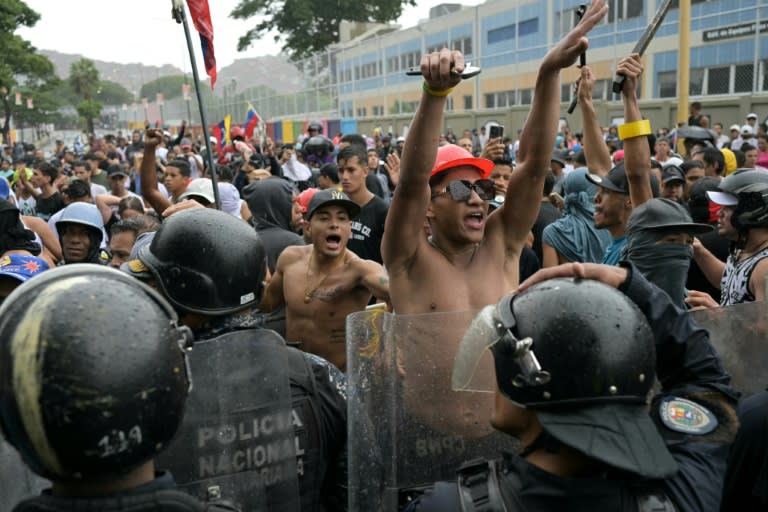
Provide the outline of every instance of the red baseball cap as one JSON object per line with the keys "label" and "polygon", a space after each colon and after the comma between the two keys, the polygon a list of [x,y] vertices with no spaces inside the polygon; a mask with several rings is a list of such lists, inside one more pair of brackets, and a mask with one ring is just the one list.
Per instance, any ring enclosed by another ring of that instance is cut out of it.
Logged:
{"label": "red baseball cap", "polygon": [[490,175],[494,165],[493,161],[486,159],[473,157],[471,153],[465,149],[456,145],[448,144],[438,148],[435,165],[430,174],[430,179],[440,173],[457,167],[466,166],[473,167],[478,170],[482,179],[487,179]]}
{"label": "red baseball cap", "polygon": [[309,188],[299,193],[296,200],[301,207],[303,215],[307,213],[309,204],[312,198],[319,189],[315,188]]}

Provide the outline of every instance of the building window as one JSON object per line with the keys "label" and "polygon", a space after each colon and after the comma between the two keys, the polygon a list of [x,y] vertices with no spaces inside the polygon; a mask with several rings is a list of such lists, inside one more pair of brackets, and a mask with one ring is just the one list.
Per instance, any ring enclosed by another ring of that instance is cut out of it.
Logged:
{"label": "building window", "polygon": [[495,29],[488,32],[488,44],[492,44],[510,40],[515,38],[516,30],[516,24],[512,24],[506,26]]}
{"label": "building window", "polygon": [[573,88],[573,84],[561,84],[561,97],[560,101],[564,103],[570,102],[571,100],[571,95]]}
{"label": "building window", "polygon": [[446,110],[450,112],[452,112],[454,109],[454,104],[453,99],[450,95],[447,99],[446,106]]}
{"label": "building window", "polygon": [[730,66],[725,67],[713,68],[708,69],[707,88],[707,94],[726,94],[729,92]]}
{"label": "building window", "polygon": [[452,41],[451,48],[459,51],[464,55],[468,55],[472,54],[472,41],[471,37],[464,38]]}
{"label": "building window", "polygon": [[463,95],[464,110],[472,110],[473,108],[473,96],[471,95]]}
{"label": "building window", "polygon": [[532,19],[526,20],[519,23],[518,28],[518,36],[521,37],[532,34],[538,32],[538,18],[534,18]]}
{"label": "building window", "polygon": [[658,73],[658,85],[659,89],[658,93],[658,97],[663,98],[673,98],[677,96],[677,71],[672,71],[670,72],[666,72]]}
{"label": "building window", "polygon": [[396,56],[394,57],[389,57],[387,60],[387,68],[389,73],[391,73],[399,71],[400,67],[399,66],[400,58]]}
{"label": "building window", "polygon": [[448,42],[441,42],[436,44],[435,44],[427,48],[427,54],[431,53],[438,52],[444,48],[450,47],[449,46]]}
{"label": "building window", "polygon": [[490,94],[485,94],[485,108],[495,108],[495,93],[488,93]]}
{"label": "building window", "polygon": [[753,91],[754,65],[750,63],[748,64],[739,64],[735,66],[734,93],[751,92]]}
{"label": "building window", "polygon": [[367,117],[367,108],[365,107],[358,107],[357,110],[357,117]]}
{"label": "building window", "polygon": [[[670,5],[670,9],[674,9],[679,8],[679,0],[673,0]],[[707,2],[711,1],[709,0],[691,0],[691,4],[697,4]]]}
{"label": "building window", "polygon": [[533,90],[531,89],[523,89],[521,90],[520,91],[520,104],[523,105],[530,105],[532,102],[533,94]]}
{"label": "building window", "polygon": [[689,75],[690,75],[689,94],[692,96],[697,96],[702,95],[703,91],[704,77],[704,68],[698,69],[691,69]]}

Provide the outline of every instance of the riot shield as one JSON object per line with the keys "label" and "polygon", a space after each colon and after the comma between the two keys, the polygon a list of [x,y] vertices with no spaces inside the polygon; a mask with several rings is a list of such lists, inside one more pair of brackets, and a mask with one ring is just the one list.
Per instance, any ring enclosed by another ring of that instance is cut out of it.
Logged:
{"label": "riot shield", "polygon": [[[380,311],[365,311],[347,316],[347,337],[349,472],[349,510],[397,511],[407,497],[408,491],[441,480],[454,480],[458,467],[464,462],[479,457],[496,458],[502,450],[513,450],[516,444],[510,436],[495,432],[490,424],[494,395],[486,392],[454,391],[450,383],[458,344],[477,312],[443,313],[419,315],[395,315]],[[476,374],[484,377],[489,382],[476,382],[477,389],[494,389],[495,373],[490,354],[479,361]]]}
{"label": "riot shield", "polygon": [[169,447],[157,460],[157,468],[171,470],[179,487],[204,502],[227,501],[244,511],[301,510],[297,471],[298,465],[290,386],[284,340],[271,330],[238,330],[208,340],[196,343],[188,356],[193,385],[180,431]]}
{"label": "riot shield", "polygon": [[11,512],[16,505],[23,500],[40,494],[42,490],[51,487],[51,483],[31,471],[23,462],[17,451],[6,441],[0,435],[0,512]]}
{"label": "riot shield", "polygon": [[711,340],[718,352],[725,368],[732,376],[731,386],[746,396],[765,390],[768,383],[768,359],[765,355],[768,344],[768,338],[765,302],[751,302],[720,308],[708,309],[692,312],[691,316],[701,325],[709,331]]}

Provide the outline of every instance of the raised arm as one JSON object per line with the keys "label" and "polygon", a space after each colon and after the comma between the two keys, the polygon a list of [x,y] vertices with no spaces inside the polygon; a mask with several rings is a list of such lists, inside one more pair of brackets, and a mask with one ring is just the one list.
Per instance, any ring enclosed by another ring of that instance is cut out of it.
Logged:
{"label": "raised arm", "polygon": [[505,202],[498,212],[489,218],[488,230],[496,230],[500,219],[507,251],[519,252],[538,214],[545,178],[549,170],[560,114],[560,87],[559,77],[561,69],[570,66],[588,46],[587,33],[606,15],[608,8],[603,0],[595,0],[590,6],[581,21],[554,47],[547,53],[540,66],[536,82],[533,103],[521,135],[518,163],[508,185]]}
{"label": "raised arm", "polygon": [[162,137],[162,132],[157,129],[147,129],[144,138],[144,153],[141,165],[141,189],[142,195],[146,203],[150,204],[158,214],[162,214],[165,209],[171,206],[171,202],[160,192],[157,186],[157,175],[155,167],[156,159],[155,154],[155,150],[161,141]]}
{"label": "raised arm", "polygon": [[108,222],[112,216],[112,207],[118,205],[121,199],[119,197],[109,194],[101,194],[94,198],[96,205],[102,217],[104,224]]}
{"label": "raised arm", "polygon": [[581,109],[583,126],[583,151],[590,173],[606,176],[612,167],[610,153],[605,143],[594,106],[592,95],[595,83],[594,75],[588,66],[583,66],[581,70],[581,76],[578,83],[578,103]]}
{"label": "raised arm", "polygon": [[399,180],[387,217],[381,248],[384,263],[390,274],[402,271],[415,255],[423,234],[423,225],[430,199],[429,175],[436,158],[443,113],[448,92],[461,81],[459,73],[464,70],[464,60],[461,52],[444,49],[438,52],[427,55],[421,60],[421,71],[424,78],[424,86],[420,101],[408,133],[402,155]]}
{"label": "raised arm", "polygon": [[626,76],[622,92],[624,107],[624,124],[620,129],[620,134],[624,143],[625,158],[624,158],[625,170],[628,182],[629,193],[633,209],[653,198],[650,177],[651,172],[650,159],[650,149],[647,137],[645,132],[632,127],[639,127],[643,121],[637,101],[636,89],[643,71],[643,67],[639,54],[633,54],[619,61],[617,73]]}

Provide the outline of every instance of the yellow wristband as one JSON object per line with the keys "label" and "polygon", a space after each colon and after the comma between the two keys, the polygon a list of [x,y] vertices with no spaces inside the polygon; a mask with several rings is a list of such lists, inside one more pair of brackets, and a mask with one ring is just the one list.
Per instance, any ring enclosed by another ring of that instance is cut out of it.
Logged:
{"label": "yellow wristband", "polygon": [[637,137],[650,135],[652,133],[650,121],[646,119],[620,125],[618,128],[618,135],[620,140],[624,140]]}
{"label": "yellow wristband", "polygon": [[431,96],[438,97],[446,97],[452,92],[453,88],[450,88],[443,90],[436,91],[429,88],[426,82],[423,82],[423,91],[427,94]]}

